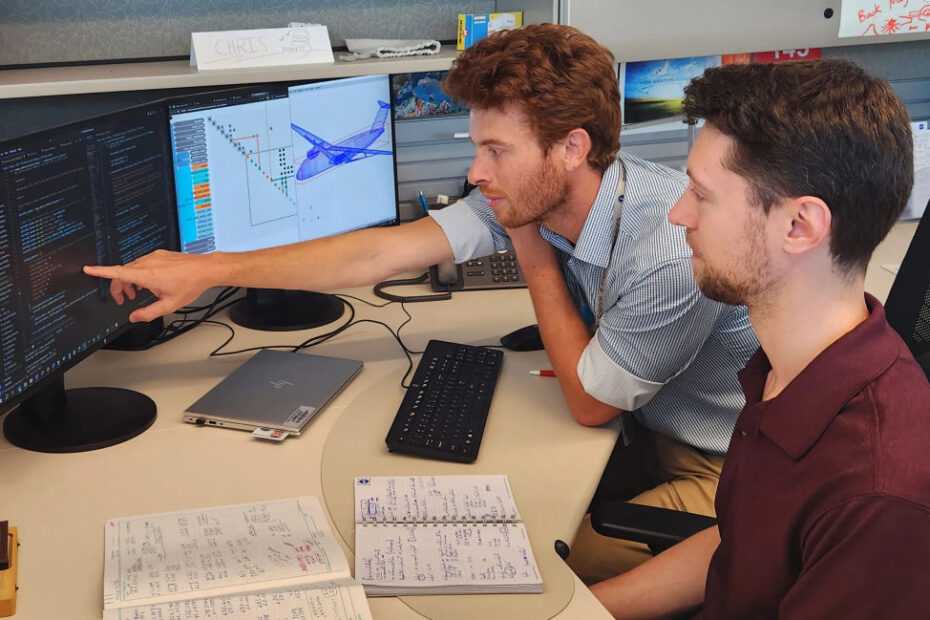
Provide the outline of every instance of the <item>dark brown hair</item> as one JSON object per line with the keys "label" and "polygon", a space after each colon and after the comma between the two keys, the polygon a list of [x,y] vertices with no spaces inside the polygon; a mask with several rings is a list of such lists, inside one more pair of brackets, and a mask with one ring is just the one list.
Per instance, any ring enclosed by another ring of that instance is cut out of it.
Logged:
{"label": "dark brown hair", "polygon": [[610,51],[573,27],[548,24],[540,24],[492,34],[465,51],[454,61],[450,72],[443,82],[443,90],[475,109],[502,109],[515,103],[526,113],[543,149],[547,150],[574,129],[583,127],[591,137],[592,147],[587,160],[592,167],[603,172],[617,156],[621,126],[620,96],[613,56]]}
{"label": "dark brown hair", "polygon": [[810,195],[822,199],[832,211],[831,251],[835,264],[846,270],[865,268],[874,250],[904,209],[913,183],[913,150],[908,113],[887,82],[869,75],[854,63],[838,59],[771,64],[733,65],[709,69],[685,88],[684,113],[692,120],[702,118],[736,141],[724,165],[747,180],[751,189],[750,200],[768,212],[780,199]]}

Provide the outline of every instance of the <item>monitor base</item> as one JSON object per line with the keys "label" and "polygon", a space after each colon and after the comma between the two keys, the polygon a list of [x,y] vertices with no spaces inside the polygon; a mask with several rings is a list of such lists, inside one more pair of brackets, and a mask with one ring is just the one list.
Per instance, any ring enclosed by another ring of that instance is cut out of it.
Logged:
{"label": "monitor base", "polygon": [[125,441],[142,433],[154,423],[156,416],[156,405],[149,397],[134,391],[120,388],[104,387],[80,388],[65,390],[53,389],[41,392],[7,415],[3,427],[4,434],[10,443],[27,450],[51,453],[68,453],[95,450]]}
{"label": "monitor base", "polygon": [[307,329],[332,323],[341,317],[345,309],[345,304],[334,295],[310,291],[302,291],[271,289],[253,289],[249,288],[246,296],[230,308],[230,319],[239,326],[265,331],[290,331]]}

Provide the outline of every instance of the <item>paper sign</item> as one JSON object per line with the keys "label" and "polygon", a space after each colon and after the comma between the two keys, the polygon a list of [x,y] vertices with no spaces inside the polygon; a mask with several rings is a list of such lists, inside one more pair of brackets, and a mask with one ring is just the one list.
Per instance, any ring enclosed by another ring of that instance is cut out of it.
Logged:
{"label": "paper sign", "polygon": [[930,32],[930,0],[843,0],[840,15],[839,37],[884,36]]}
{"label": "paper sign", "polygon": [[920,219],[930,199],[930,121],[923,121],[912,121],[911,126],[913,141],[914,169],[914,182],[912,192],[900,219]]}
{"label": "paper sign", "polygon": [[295,28],[269,29],[192,33],[191,42],[190,64],[200,70],[277,66],[317,63],[333,63],[334,59],[327,29],[325,25],[309,25]]}

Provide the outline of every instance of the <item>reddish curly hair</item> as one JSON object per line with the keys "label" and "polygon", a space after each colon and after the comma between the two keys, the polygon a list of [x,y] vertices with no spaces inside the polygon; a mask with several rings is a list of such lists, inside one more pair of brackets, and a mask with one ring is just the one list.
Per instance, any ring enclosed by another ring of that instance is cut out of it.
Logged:
{"label": "reddish curly hair", "polygon": [[592,146],[587,163],[602,173],[616,157],[622,120],[619,87],[612,53],[576,28],[562,25],[538,24],[492,34],[465,51],[455,60],[442,86],[447,93],[474,109],[503,109],[513,104],[524,111],[544,150],[548,149],[575,128],[583,128],[590,135]]}

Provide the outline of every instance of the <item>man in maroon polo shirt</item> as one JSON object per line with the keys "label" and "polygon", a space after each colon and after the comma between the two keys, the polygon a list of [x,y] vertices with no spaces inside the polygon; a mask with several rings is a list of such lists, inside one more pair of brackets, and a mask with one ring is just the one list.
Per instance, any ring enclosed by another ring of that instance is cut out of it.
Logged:
{"label": "man in maroon polo shirt", "polygon": [[709,70],[686,88],[685,113],[706,120],[688,158],[689,188],[668,216],[672,222],[686,227],[696,282],[707,297],[732,304],[746,304],[761,347],[739,375],[747,401],[734,430],[716,496],[717,526],[699,533],[630,572],[593,586],[592,590],[617,618],[657,617],[697,610],[700,618],[930,618],[930,384],[901,339],[887,324],[881,304],[864,292],[864,274],[872,252],[902,212],[912,185],[912,150],[907,111],[884,81],[870,77],[854,64],[838,59],[771,65],[728,66]]}

